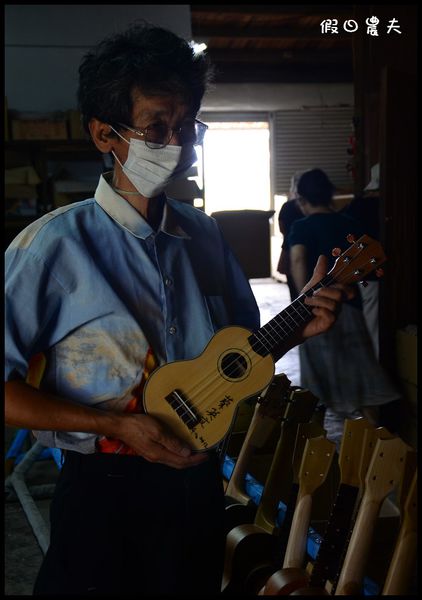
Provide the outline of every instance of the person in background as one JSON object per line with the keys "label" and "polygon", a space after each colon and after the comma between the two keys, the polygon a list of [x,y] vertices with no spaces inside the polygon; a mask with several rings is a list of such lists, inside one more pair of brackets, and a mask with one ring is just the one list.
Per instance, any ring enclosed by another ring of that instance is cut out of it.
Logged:
{"label": "person in background", "polygon": [[[362,311],[361,295],[356,294],[354,298],[344,302],[335,325],[323,335],[308,340],[299,346],[301,385],[315,394],[326,408],[324,424],[328,436],[339,444],[342,433],[344,419],[364,415],[375,424],[379,424],[379,406],[397,402],[400,395],[379,363],[375,355]],[[329,258],[330,267],[334,265],[333,249],[338,248],[343,251],[349,246],[346,238],[349,233],[357,238],[365,232],[359,222],[343,212],[336,212],[332,205],[334,186],[322,169],[312,169],[302,174],[297,184],[298,196],[297,202],[304,216],[293,223],[289,236],[291,260],[291,272],[297,289],[301,289],[313,270],[319,255],[323,254]]]}
{"label": "person in background", "polygon": [[298,292],[291,274],[290,263],[290,255],[288,243],[288,237],[292,223],[303,216],[301,211],[295,201],[297,196],[297,183],[301,174],[298,172],[292,176],[290,188],[287,201],[281,207],[278,217],[279,228],[283,238],[280,255],[277,267],[277,271],[282,274],[286,275],[287,284],[289,289],[290,295],[292,301],[298,296]]}
{"label": "person in background", "polygon": [[[259,326],[259,311],[248,281],[223,238],[215,220],[186,203],[170,199],[163,190],[170,181],[183,175],[196,159],[194,146],[201,143],[207,127],[197,117],[211,71],[207,55],[195,52],[189,43],[167,30],[140,23],[99,43],[85,55],[79,69],[78,101],[85,129],[100,152],[114,156],[114,169],[101,175],[94,197],[56,209],[32,223],[13,240],[6,252],[6,348],[5,420],[7,425],[31,429],[45,446],[64,449],[64,459],[50,507],[51,540],[35,584],[34,595],[178,595],[182,598],[220,593],[225,546],[223,481],[217,448],[196,454],[163,422],[143,412],[142,392],[149,374],[160,364],[200,356],[216,331],[225,325],[239,325],[254,330]],[[349,288],[332,286],[306,299],[314,316],[282,350],[286,351],[310,336],[323,333],[334,323],[339,304]],[[314,286],[326,273],[326,259],[322,256],[308,285]]]}
{"label": "person in background", "polygon": [[[379,179],[379,163],[371,167],[371,180],[365,188],[363,194],[359,196],[355,196],[352,200],[343,210],[344,213],[353,217],[361,224],[365,233],[375,239],[379,240],[380,232]],[[374,349],[376,357],[379,358],[379,282],[376,276],[368,277],[365,287],[360,286],[359,290],[362,296],[363,308],[363,312]]]}

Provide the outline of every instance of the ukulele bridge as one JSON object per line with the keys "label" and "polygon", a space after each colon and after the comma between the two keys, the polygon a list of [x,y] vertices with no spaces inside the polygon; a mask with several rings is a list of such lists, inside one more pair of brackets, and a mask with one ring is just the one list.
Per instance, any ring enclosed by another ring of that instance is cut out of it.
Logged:
{"label": "ukulele bridge", "polygon": [[199,424],[200,418],[194,409],[186,398],[185,398],[180,390],[174,390],[165,397],[166,400],[173,409],[182,420],[189,429],[192,429]]}

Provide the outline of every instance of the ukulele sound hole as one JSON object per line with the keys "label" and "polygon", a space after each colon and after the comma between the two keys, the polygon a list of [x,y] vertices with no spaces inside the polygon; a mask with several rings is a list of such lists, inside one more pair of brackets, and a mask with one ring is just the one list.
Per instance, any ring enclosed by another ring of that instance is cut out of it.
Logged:
{"label": "ukulele sound hole", "polygon": [[223,356],[221,360],[220,366],[224,376],[228,379],[242,379],[246,376],[248,369],[248,363],[245,357],[239,353],[235,352],[230,352]]}

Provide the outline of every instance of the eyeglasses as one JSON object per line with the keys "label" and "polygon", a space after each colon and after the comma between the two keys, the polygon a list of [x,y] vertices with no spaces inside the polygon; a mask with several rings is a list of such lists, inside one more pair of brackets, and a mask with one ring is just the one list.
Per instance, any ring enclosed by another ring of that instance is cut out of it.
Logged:
{"label": "eyeglasses", "polygon": [[192,119],[184,122],[178,129],[172,129],[163,123],[159,123],[153,124],[143,129],[135,128],[119,123],[120,126],[134,133],[145,140],[146,146],[152,149],[158,149],[163,148],[168,145],[175,134],[178,136],[181,144],[190,143],[194,145],[201,144],[208,127],[206,124],[196,119]]}

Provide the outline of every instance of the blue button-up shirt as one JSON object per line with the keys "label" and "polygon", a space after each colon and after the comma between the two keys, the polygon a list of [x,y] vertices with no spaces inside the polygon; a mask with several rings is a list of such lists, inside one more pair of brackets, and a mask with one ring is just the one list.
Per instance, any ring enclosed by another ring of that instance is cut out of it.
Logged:
{"label": "blue button-up shirt", "polygon": [[[6,251],[6,380],[26,377],[30,358],[42,351],[47,360],[41,388],[68,399],[98,408],[124,410],[141,380],[147,354],[152,350],[158,364],[176,360],[194,358],[202,352],[216,330],[225,325],[240,325],[253,329],[259,328],[259,311],[249,284],[232,253],[227,246],[214,219],[187,204],[166,198],[161,225],[156,232],[129,203],[111,188],[107,176],[101,176],[94,198],[61,207],[36,220],[18,235]],[[34,432],[44,445],[71,449],[86,453],[95,451],[97,435],[73,432]]]}

